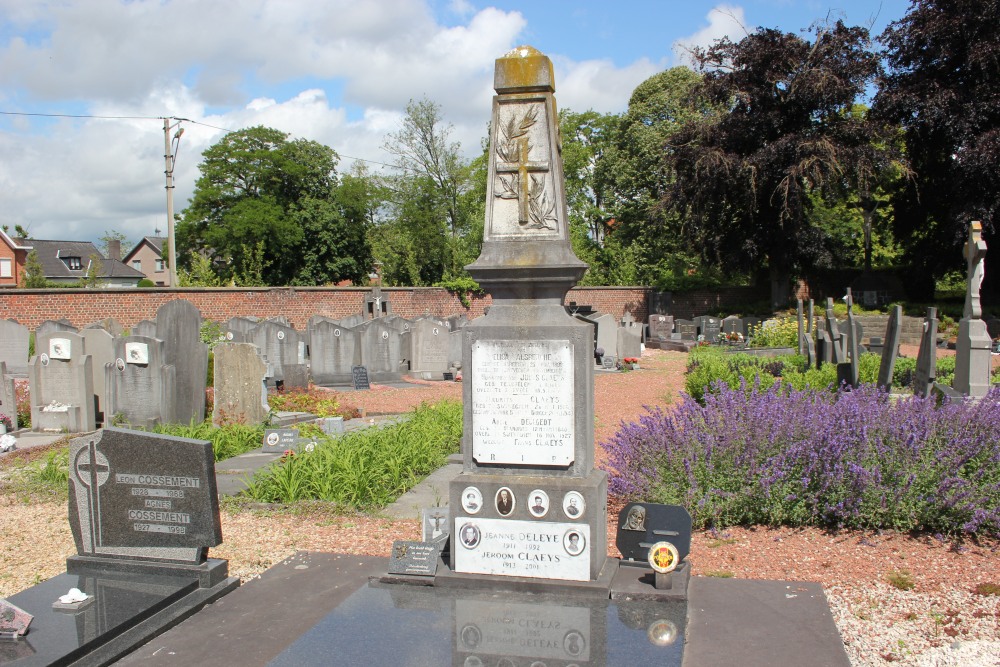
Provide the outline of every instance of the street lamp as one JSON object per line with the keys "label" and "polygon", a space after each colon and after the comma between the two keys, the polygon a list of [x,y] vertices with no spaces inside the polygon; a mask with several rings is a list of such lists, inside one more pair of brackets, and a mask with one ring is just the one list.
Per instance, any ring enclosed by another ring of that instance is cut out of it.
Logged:
{"label": "street lamp", "polygon": [[[166,182],[168,232],[168,243],[167,256],[170,286],[176,288],[178,284],[176,265],[176,253],[173,204],[173,176],[176,156],[180,139],[184,131],[180,126],[181,122],[189,119],[164,117],[165,166]],[[178,128],[171,139],[170,132],[173,128]],[[176,123],[170,124],[173,119]]]}

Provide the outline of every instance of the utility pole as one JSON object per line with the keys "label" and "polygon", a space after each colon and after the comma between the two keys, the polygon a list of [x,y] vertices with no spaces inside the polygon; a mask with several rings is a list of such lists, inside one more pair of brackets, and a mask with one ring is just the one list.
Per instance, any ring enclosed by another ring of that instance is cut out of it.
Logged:
{"label": "utility pole", "polygon": [[[177,150],[180,139],[184,131],[180,126],[181,122],[186,119],[164,117],[165,164],[168,232],[167,257],[170,287],[178,287],[178,281],[176,267],[176,255],[173,196],[174,187],[173,182],[173,175]],[[174,127],[179,128],[171,139],[170,132]],[[177,120],[175,124],[171,124],[170,120]]]}

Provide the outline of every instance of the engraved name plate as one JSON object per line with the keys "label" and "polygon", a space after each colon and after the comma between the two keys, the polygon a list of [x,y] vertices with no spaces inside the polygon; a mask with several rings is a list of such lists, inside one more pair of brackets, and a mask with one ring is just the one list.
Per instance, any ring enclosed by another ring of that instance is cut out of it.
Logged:
{"label": "engraved name plate", "polygon": [[456,517],[454,521],[453,548],[457,572],[583,581],[590,579],[590,526],[582,523],[564,523],[495,519],[481,519],[470,517]]}
{"label": "engraved name plate", "polygon": [[472,345],[472,424],[473,458],[481,464],[502,464],[568,466],[574,459],[574,419],[573,348],[568,341],[479,340]]}

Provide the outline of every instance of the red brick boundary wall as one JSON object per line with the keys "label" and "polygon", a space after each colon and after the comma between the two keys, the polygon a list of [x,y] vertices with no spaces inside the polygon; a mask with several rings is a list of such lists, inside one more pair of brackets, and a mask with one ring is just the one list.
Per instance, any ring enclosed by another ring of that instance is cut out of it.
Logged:
{"label": "red brick boundary wall", "polygon": [[[43,321],[65,318],[78,328],[111,316],[128,329],[143,319],[154,319],[158,308],[169,300],[185,299],[193,303],[206,319],[221,322],[235,316],[253,316],[264,318],[285,315],[297,329],[304,329],[311,315],[322,315],[336,319],[362,312],[365,298],[370,289],[357,287],[333,288],[290,287],[286,288],[180,288],[0,290],[0,319],[13,319],[33,330]],[[480,316],[491,302],[490,296],[469,295],[470,307],[465,307],[456,295],[441,288],[383,288],[393,313],[410,319],[427,314],[443,317],[464,314],[471,319]],[[575,302],[618,317],[629,311],[638,322],[647,320],[648,287],[588,287],[571,289],[565,303]]]}

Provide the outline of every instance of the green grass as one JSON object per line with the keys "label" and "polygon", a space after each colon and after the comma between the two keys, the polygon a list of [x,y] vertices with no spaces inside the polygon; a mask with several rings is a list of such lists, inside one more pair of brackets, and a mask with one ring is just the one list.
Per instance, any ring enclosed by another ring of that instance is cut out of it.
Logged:
{"label": "green grass", "polygon": [[220,427],[216,427],[208,420],[200,423],[194,423],[187,425],[167,424],[154,427],[153,432],[191,439],[208,440],[212,443],[213,451],[216,461],[221,461],[260,448],[263,441],[264,425],[251,426],[240,424],[231,424]]}
{"label": "green grass", "polygon": [[257,473],[249,482],[245,495],[256,502],[279,503],[292,503],[305,500],[320,500],[362,510],[380,508],[393,501],[430,473],[444,464],[449,454],[458,451],[462,430],[462,405],[456,402],[445,401],[433,406],[423,405],[415,410],[406,421],[394,425],[351,432],[336,438],[322,437],[313,452],[301,452]]}
{"label": "green grass", "polygon": [[57,501],[65,501],[68,497],[68,462],[69,454],[68,445],[64,442],[43,451],[26,452],[20,457],[14,457],[5,462],[0,479],[0,493],[12,495],[25,503]]}

